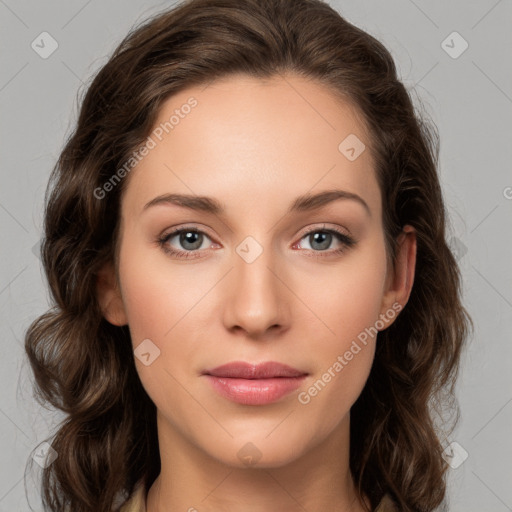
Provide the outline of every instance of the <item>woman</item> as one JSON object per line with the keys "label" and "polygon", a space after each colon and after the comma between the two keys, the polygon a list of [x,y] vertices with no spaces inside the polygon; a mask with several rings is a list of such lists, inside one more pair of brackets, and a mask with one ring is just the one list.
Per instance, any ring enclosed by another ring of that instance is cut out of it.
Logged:
{"label": "woman", "polygon": [[445,240],[445,210],[436,169],[437,149],[435,134],[417,115],[387,50],[375,39],[346,21],[328,5],[316,0],[190,0],[157,16],[130,33],[96,76],[82,102],[78,123],[52,174],[46,205],[43,262],[56,306],[33,323],[26,334],[26,347],[40,397],[68,414],[51,443],[58,457],[43,470],[43,503],[51,511],[321,511],[431,511],[445,499],[443,444],[437,413],[450,398],[470,320],[460,301],[460,273]]}

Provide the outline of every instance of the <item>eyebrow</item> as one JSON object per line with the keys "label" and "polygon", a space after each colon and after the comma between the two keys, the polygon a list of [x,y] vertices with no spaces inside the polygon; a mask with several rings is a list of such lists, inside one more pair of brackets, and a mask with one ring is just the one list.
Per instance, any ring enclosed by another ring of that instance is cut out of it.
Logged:
{"label": "eyebrow", "polygon": [[[358,195],[354,193],[337,189],[333,189],[313,194],[307,193],[296,198],[288,209],[287,214],[298,212],[310,211],[318,209],[336,200],[351,200],[356,202],[363,206],[368,215],[371,216],[371,212],[367,203]],[[217,215],[224,213],[225,209],[222,203],[211,197],[185,194],[169,194],[171,193],[158,196],[146,203],[142,211],[154,206],[164,204],[170,204],[175,205],[193,210],[200,211]]]}

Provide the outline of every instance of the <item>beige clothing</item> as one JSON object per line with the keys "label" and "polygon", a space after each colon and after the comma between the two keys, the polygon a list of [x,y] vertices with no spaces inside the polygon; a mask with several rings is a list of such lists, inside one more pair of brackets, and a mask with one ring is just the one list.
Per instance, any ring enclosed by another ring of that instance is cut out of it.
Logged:
{"label": "beige clothing", "polygon": [[139,483],[136,487],[133,493],[129,498],[127,502],[120,508],[119,512],[146,512],[146,497],[143,484]]}
{"label": "beige clothing", "polygon": [[[132,495],[129,499],[123,506],[119,512],[146,512],[146,503],[145,505],[146,498],[143,486],[139,485],[135,490]],[[397,510],[391,499],[387,496],[385,496],[380,503],[374,512],[397,512]]]}

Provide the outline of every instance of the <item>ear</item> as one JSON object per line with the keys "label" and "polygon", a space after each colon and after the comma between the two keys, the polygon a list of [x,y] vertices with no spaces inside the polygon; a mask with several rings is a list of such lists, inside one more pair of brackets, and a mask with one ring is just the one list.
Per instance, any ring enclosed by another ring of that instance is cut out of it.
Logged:
{"label": "ear", "polygon": [[[396,312],[404,308],[409,298],[413,285],[415,273],[417,243],[415,229],[409,225],[405,225],[397,240],[397,250],[394,268],[390,265],[386,282],[386,289],[382,300],[381,313],[381,319],[383,315],[387,318],[386,328],[397,318]],[[389,313],[393,311],[393,316]]]}
{"label": "ear", "polygon": [[96,284],[97,292],[97,300],[104,317],[110,323],[117,326],[127,325],[127,318],[119,287],[117,281],[114,266],[109,262],[98,271]]}

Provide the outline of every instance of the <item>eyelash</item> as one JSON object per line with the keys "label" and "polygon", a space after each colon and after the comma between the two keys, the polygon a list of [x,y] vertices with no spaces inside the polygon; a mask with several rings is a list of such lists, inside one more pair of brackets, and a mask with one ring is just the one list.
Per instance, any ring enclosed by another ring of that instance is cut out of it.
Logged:
{"label": "eyelash", "polygon": [[[306,251],[313,251],[307,256],[319,258],[324,258],[330,256],[339,255],[356,244],[356,240],[344,233],[336,229],[322,227],[324,228],[312,228],[302,235],[299,241],[305,238],[310,234],[320,232],[334,235],[344,246],[338,249],[321,251],[315,251],[311,249],[306,249]],[[198,253],[204,250],[197,249],[190,251],[183,251],[170,248],[167,244],[170,239],[177,235],[190,232],[203,234],[210,238],[205,232],[193,227],[183,227],[163,235],[157,239],[157,242],[164,252],[172,256],[180,258],[190,258],[194,259],[200,257]]]}

